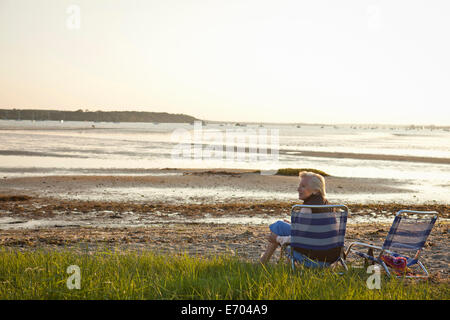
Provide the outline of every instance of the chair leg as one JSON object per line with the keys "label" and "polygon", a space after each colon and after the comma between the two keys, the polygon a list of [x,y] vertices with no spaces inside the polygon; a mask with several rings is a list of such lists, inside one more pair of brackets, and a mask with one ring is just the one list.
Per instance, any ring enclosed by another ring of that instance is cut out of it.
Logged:
{"label": "chair leg", "polygon": [[417,261],[417,263],[423,271],[425,273],[425,277],[429,277],[429,274],[427,270],[423,264],[419,261]]}
{"label": "chair leg", "polygon": [[347,270],[348,272],[348,268],[343,258],[342,257],[338,257],[340,258],[338,259],[344,268],[346,272]]}
{"label": "chair leg", "polygon": [[290,255],[291,265],[292,271],[295,271],[295,260],[293,252],[293,248],[291,245],[290,250]]}
{"label": "chair leg", "polygon": [[391,274],[387,266],[384,261],[383,261],[380,259],[378,259],[380,264],[381,264],[388,276],[391,277]]}

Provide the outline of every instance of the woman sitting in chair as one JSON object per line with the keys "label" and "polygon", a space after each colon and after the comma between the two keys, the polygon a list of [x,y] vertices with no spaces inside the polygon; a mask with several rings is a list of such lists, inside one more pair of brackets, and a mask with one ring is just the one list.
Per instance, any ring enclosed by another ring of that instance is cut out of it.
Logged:
{"label": "woman sitting in chair", "polygon": [[[304,201],[303,205],[327,205],[329,204],[326,198],[325,184],[325,180],[321,175],[310,172],[299,172],[300,181],[298,189],[299,199]],[[294,255],[297,261],[307,266],[315,267],[316,266],[323,266],[327,265],[326,261],[334,261],[340,256],[341,248],[336,248],[328,250],[312,250],[295,248]],[[291,225],[286,221],[279,221],[269,226],[271,233],[268,237],[269,243],[267,250],[260,258],[260,263],[266,263],[271,257],[278,246],[283,243],[290,243]],[[329,209],[323,208],[315,208],[312,210],[309,208],[302,208],[300,213],[314,213],[329,212]]]}

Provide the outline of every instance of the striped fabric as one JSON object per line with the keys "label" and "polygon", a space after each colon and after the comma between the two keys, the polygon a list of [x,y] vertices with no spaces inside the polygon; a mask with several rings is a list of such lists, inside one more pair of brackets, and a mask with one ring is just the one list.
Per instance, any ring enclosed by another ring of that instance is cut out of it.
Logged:
{"label": "striped fabric", "polygon": [[326,250],[338,247],[344,247],[344,242],[347,218],[347,212],[307,213],[301,213],[298,211],[293,210],[291,213],[291,246],[299,248],[315,250]]}
{"label": "striped fabric", "polygon": [[394,249],[407,251],[412,250],[418,250],[422,249],[432,229],[437,218],[435,217],[429,218],[417,219],[406,217],[396,216],[385,241],[382,248],[387,250]]}

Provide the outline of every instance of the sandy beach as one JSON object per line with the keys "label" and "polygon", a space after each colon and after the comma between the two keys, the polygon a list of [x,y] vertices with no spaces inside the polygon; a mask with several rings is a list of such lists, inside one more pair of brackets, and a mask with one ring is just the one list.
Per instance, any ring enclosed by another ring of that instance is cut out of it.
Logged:
{"label": "sandy beach", "polygon": [[[150,171],[145,175],[58,175],[15,177],[4,177],[0,181],[0,194],[21,193],[32,196],[77,200],[101,200],[164,203],[175,202],[180,203],[204,203],[260,201],[297,201],[296,190],[299,178],[295,176],[263,175],[254,170],[222,169],[163,169]],[[326,180],[329,199],[337,202],[345,200],[346,202],[370,202],[370,195],[391,195],[410,194],[414,192],[405,185],[405,181],[393,179],[369,178],[352,178],[329,176]],[[365,201],[360,201],[357,195],[369,195]]]}
{"label": "sandy beach", "polygon": [[[167,169],[156,171],[148,175],[45,176],[9,178],[0,179],[0,243],[4,246],[24,249],[41,248],[78,247],[81,243],[89,248],[105,246],[122,248],[149,249],[159,252],[182,252],[205,255],[226,253],[235,254],[256,262],[265,247],[268,224],[280,219],[289,219],[291,205],[302,203],[296,199],[297,176],[265,176],[250,170],[231,170]],[[440,217],[427,243],[423,255],[423,260],[435,276],[447,279],[450,270],[448,248],[449,205],[437,203],[410,203],[403,201],[378,203],[366,202],[332,201],[347,204],[350,213],[347,230],[346,243],[358,240],[381,244],[388,231],[394,215],[399,209],[435,210],[440,213]],[[340,177],[326,177],[330,199],[348,198],[358,194],[400,194],[411,191],[388,179],[352,179]],[[151,190],[147,194],[142,190]],[[272,261],[277,262],[278,255]]]}

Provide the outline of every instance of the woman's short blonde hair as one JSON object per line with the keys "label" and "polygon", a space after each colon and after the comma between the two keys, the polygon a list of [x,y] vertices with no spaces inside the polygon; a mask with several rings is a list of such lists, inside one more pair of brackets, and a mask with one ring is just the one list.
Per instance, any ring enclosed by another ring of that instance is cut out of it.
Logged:
{"label": "woman's short blonde hair", "polygon": [[300,171],[299,174],[300,179],[307,177],[308,179],[308,184],[311,189],[315,192],[320,192],[321,196],[325,198],[326,196],[326,188],[325,181],[324,177],[320,175],[313,172],[305,171]]}

